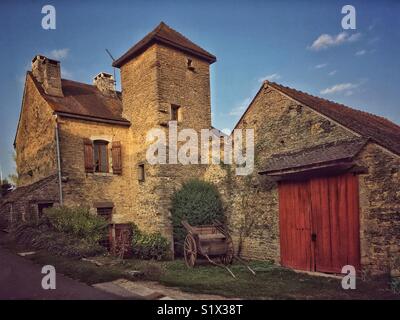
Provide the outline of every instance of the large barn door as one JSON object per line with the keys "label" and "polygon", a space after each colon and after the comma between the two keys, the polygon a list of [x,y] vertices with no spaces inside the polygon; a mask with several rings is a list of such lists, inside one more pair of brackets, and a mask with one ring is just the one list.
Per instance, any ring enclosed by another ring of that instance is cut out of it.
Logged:
{"label": "large barn door", "polygon": [[312,248],[310,244],[311,238],[311,212],[310,208],[308,183],[290,183],[286,182],[280,184],[279,188],[280,210],[281,262],[283,266],[304,270],[313,270],[313,265]]}
{"label": "large barn door", "polygon": [[279,189],[281,247],[281,261],[282,265],[297,269],[339,273],[344,265],[353,265],[358,271],[360,267],[359,218],[358,177],[352,174],[344,174],[346,175],[319,178],[315,178],[305,182],[288,182],[280,183]]}

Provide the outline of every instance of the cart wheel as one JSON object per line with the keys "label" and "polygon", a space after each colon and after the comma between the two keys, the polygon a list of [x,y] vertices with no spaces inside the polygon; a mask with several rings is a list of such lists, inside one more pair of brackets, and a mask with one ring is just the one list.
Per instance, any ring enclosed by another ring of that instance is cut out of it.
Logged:
{"label": "cart wheel", "polygon": [[221,256],[221,258],[220,259],[223,264],[228,265],[232,263],[234,255],[234,250],[232,238],[229,236],[227,236],[226,241],[226,246],[227,250],[225,255]]}
{"label": "cart wheel", "polygon": [[188,234],[185,239],[184,244],[184,255],[186,264],[189,268],[194,267],[197,257],[197,248],[195,240],[191,234]]}

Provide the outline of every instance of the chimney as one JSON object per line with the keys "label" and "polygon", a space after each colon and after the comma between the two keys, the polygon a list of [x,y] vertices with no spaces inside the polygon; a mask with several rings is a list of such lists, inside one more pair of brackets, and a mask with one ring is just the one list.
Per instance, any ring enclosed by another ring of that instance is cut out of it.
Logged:
{"label": "chimney", "polygon": [[104,72],[102,72],[95,76],[93,82],[94,84],[102,93],[107,95],[111,95],[115,94],[115,83],[114,79],[112,75]]}
{"label": "chimney", "polygon": [[41,84],[46,94],[59,97],[63,96],[61,81],[61,77],[60,62],[55,60],[50,59],[44,56],[38,55],[33,58],[32,63],[32,72],[37,81]]}

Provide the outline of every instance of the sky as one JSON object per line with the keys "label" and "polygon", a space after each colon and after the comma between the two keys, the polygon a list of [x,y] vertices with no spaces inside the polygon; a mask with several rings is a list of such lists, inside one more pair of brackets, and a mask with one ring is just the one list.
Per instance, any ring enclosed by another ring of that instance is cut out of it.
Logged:
{"label": "sky", "polygon": [[[162,21],[208,51],[217,56],[217,62],[211,66],[211,100],[213,126],[226,131],[232,129],[262,84],[263,80],[269,80],[385,117],[400,125],[400,1],[354,1],[286,1],[282,0],[260,1],[192,1],[188,0],[178,1],[8,1],[0,2],[0,62],[2,75],[0,79],[0,165],[4,176],[14,172],[15,165],[12,159],[14,138],[21,105],[25,74],[30,68],[30,61],[38,53],[61,61],[62,77],[91,84],[94,75],[102,71],[112,73],[111,60],[105,51],[106,47],[116,59]],[[56,8],[56,30],[46,30],[42,28],[42,6],[50,4]],[[341,21],[345,14],[340,13],[345,4],[351,4],[356,10],[356,29],[344,30]],[[120,84],[117,68],[117,83]]]}

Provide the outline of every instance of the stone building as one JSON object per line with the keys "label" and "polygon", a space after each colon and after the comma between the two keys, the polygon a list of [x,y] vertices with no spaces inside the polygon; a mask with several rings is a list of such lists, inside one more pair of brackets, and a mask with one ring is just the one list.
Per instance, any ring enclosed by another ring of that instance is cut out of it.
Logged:
{"label": "stone building", "polygon": [[113,76],[103,72],[98,74],[91,85],[61,78],[59,62],[39,55],[32,60],[32,71],[27,73],[19,122],[14,145],[17,153],[17,168],[20,186],[0,203],[2,222],[7,223],[38,217],[44,208],[53,205],[82,205],[90,207],[94,214],[107,215],[113,223],[135,222],[144,231],[159,231],[173,243],[169,209],[171,196],[188,178],[199,178],[213,182],[218,186],[226,206],[229,224],[239,253],[245,257],[272,260],[290,268],[338,273],[344,264],[352,264],[359,270],[375,274],[389,272],[400,254],[400,127],[388,120],[270,82],[264,83],[235,128],[251,128],[255,130],[255,170],[250,176],[235,176],[230,165],[188,165],[176,164],[150,165],[146,160],[146,135],[150,129],[156,128],[168,131],[171,120],[177,121],[178,129],[211,129],[210,80],[210,65],[216,61],[215,57],[166,25],[162,23],[112,64],[120,69],[122,92],[116,91]]}

